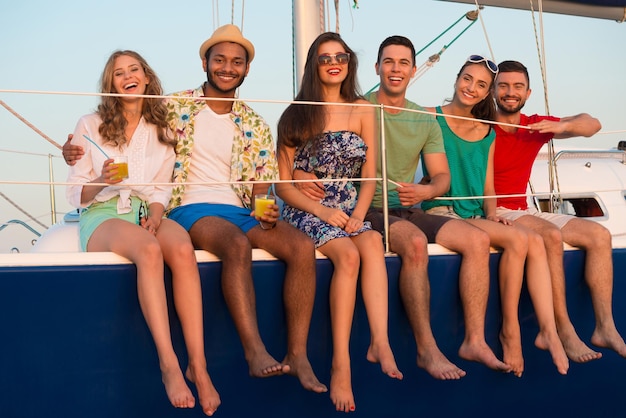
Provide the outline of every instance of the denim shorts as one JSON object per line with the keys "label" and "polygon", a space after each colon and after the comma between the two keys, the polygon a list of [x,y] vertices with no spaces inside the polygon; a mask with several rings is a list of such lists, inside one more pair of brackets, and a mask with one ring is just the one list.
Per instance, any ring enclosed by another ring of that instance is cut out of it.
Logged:
{"label": "denim shorts", "polygon": [[220,218],[230,222],[236,225],[245,233],[260,223],[254,216],[250,216],[252,210],[250,209],[227,204],[195,203],[193,204],[183,205],[175,208],[169,213],[168,218],[175,221],[188,231],[189,231],[196,222],[202,218],[211,216]]}

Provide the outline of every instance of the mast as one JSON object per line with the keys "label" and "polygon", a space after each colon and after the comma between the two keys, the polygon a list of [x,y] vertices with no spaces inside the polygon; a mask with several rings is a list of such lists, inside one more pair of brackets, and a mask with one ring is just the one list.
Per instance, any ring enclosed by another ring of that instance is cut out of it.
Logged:
{"label": "mast", "polygon": [[310,46],[317,36],[321,34],[325,19],[325,13],[323,0],[293,0],[292,6],[293,32],[293,70],[294,78],[293,82],[294,96],[298,93],[302,78],[308,50]]}

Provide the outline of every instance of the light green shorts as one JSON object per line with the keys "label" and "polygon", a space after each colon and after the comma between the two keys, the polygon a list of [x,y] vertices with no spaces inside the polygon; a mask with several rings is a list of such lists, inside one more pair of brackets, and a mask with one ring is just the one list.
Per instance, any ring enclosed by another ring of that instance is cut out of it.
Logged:
{"label": "light green shorts", "polygon": [[122,219],[139,225],[139,214],[142,204],[142,200],[135,196],[131,196],[131,212],[123,214],[117,214],[117,203],[119,195],[105,202],[97,202],[92,204],[81,212],[79,223],[80,243],[82,251],[86,251],[88,241],[95,230],[105,221],[113,218]]}

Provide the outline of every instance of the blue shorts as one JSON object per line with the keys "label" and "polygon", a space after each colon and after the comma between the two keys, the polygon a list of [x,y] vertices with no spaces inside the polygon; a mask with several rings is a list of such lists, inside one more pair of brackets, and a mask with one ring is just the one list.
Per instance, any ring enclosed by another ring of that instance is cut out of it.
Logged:
{"label": "blue shorts", "polygon": [[225,204],[195,203],[193,204],[183,205],[175,208],[169,213],[168,218],[175,221],[188,231],[189,231],[198,220],[205,217],[218,217],[232,223],[237,226],[245,233],[259,224],[255,217],[251,216],[251,209]]}

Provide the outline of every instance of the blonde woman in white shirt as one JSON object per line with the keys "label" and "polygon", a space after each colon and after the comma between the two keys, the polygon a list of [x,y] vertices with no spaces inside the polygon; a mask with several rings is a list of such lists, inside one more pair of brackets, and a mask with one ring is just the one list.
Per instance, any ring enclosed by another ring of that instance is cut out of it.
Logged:
{"label": "blonde woman in white shirt", "polygon": [[[70,167],[68,182],[75,183],[67,188],[68,201],[77,208],[84,208],[80,220],[80,234],[81,248],[85,251],[110,251],[128,258],[136,265],[139,302],[157,349],[162,377],[169,400],[176,408],[193,408],[195,399],[186,383],[177,357],[172,345],[163,275],[165,261],[171,269],[175,304],[182,327],[189,357],[189,364],[185,374],[188,379],[196,384],[203,412],[212,416],[221,402],[207,372],[204,344],[200,279],[193,247],[187,232],[174,221],[163,218],[163,213],[171,195],[171,186],[150,185],[150,183],[170,183],[175,160],[174,141],[165,119],[167,112],[161,100],[133,96],[138,95],[162,95],[162,89],[159,79],[143,58],[134,51],[116,51],[110,57],[104,68],[101,80],[101,92],[133,95],[132,97],[116,96],[103,96],[96,112],[82,117],[79,121],[73,135],[72,143],[83,147],[84,156]],[[128,160],[128,179],[124,180],[117,164],[109,156],[125,155]],[[131,186],[138,183],[148,185]]]}

